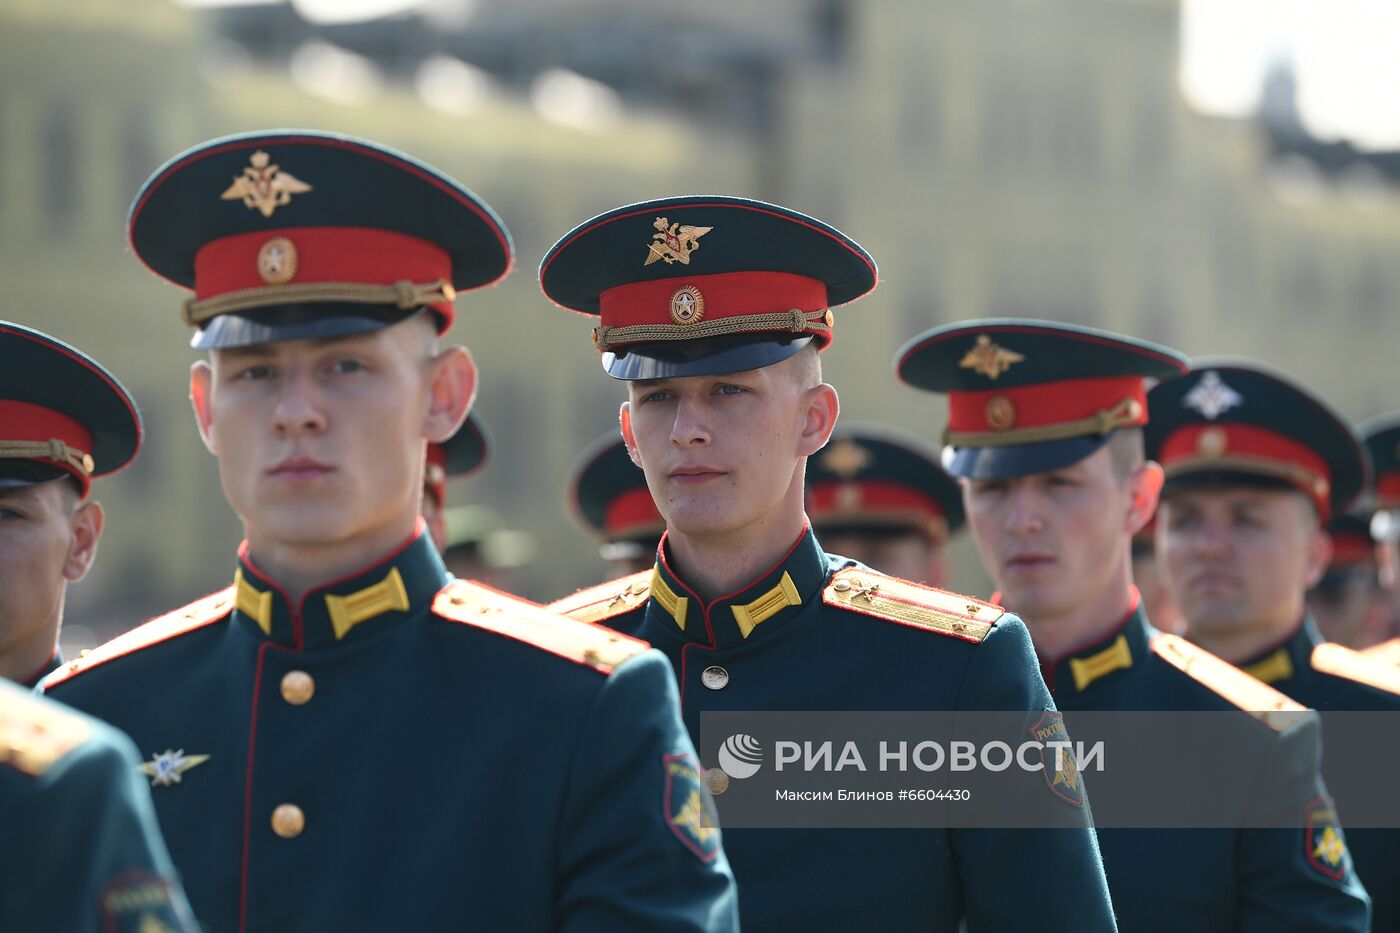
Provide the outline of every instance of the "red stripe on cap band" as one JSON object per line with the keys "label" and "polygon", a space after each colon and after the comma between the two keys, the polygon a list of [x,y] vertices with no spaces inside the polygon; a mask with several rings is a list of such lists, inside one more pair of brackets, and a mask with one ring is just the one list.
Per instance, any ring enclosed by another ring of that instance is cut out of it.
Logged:
{"label": "red stripe on cap band", "polygon": [[1278,477],[1291,482],[1312,499],[1325,520],[1330,513],[1331,473],[1325,460],[1310,448],[1284,435],[1258,426],[1225,422],[1186,425],[1172,433],[1161,445],[1160,461],[1169,476],[1218,468],[1223,472],[1239,472]]}
{"label": "red stripe on cap band", "polygon": [[868,511],[890,512],[898,510],[910,513],[910,524],[920,524],[928,518],[943,518],[943,513],[937,501],[908,486],[884,481],[864,480],[849,482],[822,482],[809,485],[807,509],[810,517],[817,521],[826,515]]}
{"label": "red stripe on cap band", "polygon": [[[0,440],[36,443],[47,443],[55,439],[82,454],[90,455],[93,448],[92,433],[78,421],[58,411],[30,403],[14,400],[0,400]],[[22,457],[17,459],[33,460],[59,466],[78,479],[85,496],[92,479],[86,472],[66,460],[47,457]],[[87,458],[87,466],[93,462]]]}
{"label": "red stripe on cap band", "polygon": [[[299,227],[240,234],[206,243],[195,255],[195,298],[201,301],[232,292],[287,284],[338,283],[389,285],[402,281],[425,283],[440,280],[451,283],[452,272],[450,256],[441,247],[415,237],[382,229],[354,227]],[[451,302],[429,305],[451,320]]]}
{"label": "red stripe on cap band", "polygon": [[648,489],[644,487],[626,491],[615,498],[605,509],[603,530],[611,537],[624,537],[636,529],[663,525],[664,521],[656,507]]}
{"label": "red stripe on cap band", "polygon": [[1375,547],[1370,537],[1354,533],[1335,534],[1331,535],[1333,550],[1330,566],[1351,566],[1373,562],[1375,558]]}
{"label": "red stripe on cap band", "polygon": [[1400,472],[1387,472],[1378,476],[1375,486],[1379,506],[1385,508],[1392,508],[1400,505]]}
{"label": "red stripe on cap band", "polygon": [[948,431],[963,433],[984,433],[1054,426],[1093,418],[1126,402],[1137,402],[1136,415],[1128,417],[1127,424],[1142,425],[1148,422],[1144,380],[1139,376],[1127,376],[1065,380],[1026,386],[983,390],[950,392]]}
{"label": "red stripe on cap band", "polygon": [[[602,325],[609,327],[648,325],[676,325],[758,314],[784,313],[794,309],[811,312],[827,307],[827,290],[823,282],[801,275],[777,272],[733,272],[678,277],[619,285],[603,291],[599,299]],[[674,300],[678,293],[691,287],[699,292],[700,313],[689,319],[673,315]]]}

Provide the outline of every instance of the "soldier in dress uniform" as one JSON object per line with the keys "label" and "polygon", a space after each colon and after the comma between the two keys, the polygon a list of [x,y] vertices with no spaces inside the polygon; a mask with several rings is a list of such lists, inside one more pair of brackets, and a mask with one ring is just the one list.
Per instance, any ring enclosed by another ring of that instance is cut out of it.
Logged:
{"label": "soldier in dress uniform", "polygon": [[459,430],[445,442],[428,444],[421,510],[432,538],[441,553],[447,548],[447,530],[445,514],[448,508],[447,483],[449,479],[463,479],[479,471],[485,464],[489,450],[489,438],[484,425],[476,413],[472,412]]}
{"label": "soldier in dress uniform", "polygon": [[[706,710],[1010,710],[1027,728],[1054,711],[1020,620],[990,604],[884,575],[823,549],[804,516],[804,466],[829,440],[839,411],[836,391],[822,380],[818,350],[831,342],[835,308],[862,297],[876,285],[876,264],[856,242],[819,220],[764,202],[716,196],[671,198],[622,207],[589,220],[556,243],[541,262],[541,288],[559,306],[601,318],[593,336],[607,374],[628,384],[620,427],[632,460],[639,465],[668,528],[657,549],[655,570],[585,590],[552,606],[648,638],[672,659],[692,737]],[[1025,788],[1076,825],[1058,829],[726,829],[725,842],[739,883],[741,918],[747,930],[959,930],[1106,930],[1115,926],[1080,782],[1063,798],[1049,791],[1049,774],[1029,774]],[[725,788],[725,774],[715,767],[712,787]]]}
{"label": "soldier in dress uniform", "polygon": [[1381,589],[1376,551],[1370,530],[1372,515],[1369,510],[1355,510],[1333,516],[1325,527],[1332,549],[1327,567],[1321,578],[1307,593],[1307,606],[1324,640],[1362,651],[1384,641],[1393,629],[1392,607],[1387,594]]}
{"label": "soldier in dress uniform", "polygon": [[[1158,384],[1149,395],[1152,420],[1147,431],[1147,450],[1166,470],[1157,538],[1167,581],[1184,615],[1190,639],[1304,705],[1322,711],[1343,710],[1400,712],[1400,673],[1341,645],[1324,642],[1306,607],[1305,594],[1324,574],[1332,549],[1324,527],[1334,514],[1343,514],[1364,490],[1368,477],[1367,456],[1349,426],[1316,394],[1258,363],[1201,359],[1187,376]],[[1375,930],[1400,930],[1400,830],[1354,828],[1349,834],[1356,870],[1373,899]],[[1346,773],[1328,769],[1338,750],[1327,744],[1323,771],[1347,814]]]}
{"label": "soldier in dress uniform", "polygon": [[68,583],[83,579],[95,559],[104,522],[103,506],[89,497],[93,478],[121,470],[136,457],[142,438],[142,424],[134,401],[117,379],[93,359],[61,341],[21,325],[0,321],[0,675],[30,688],[60,664],[58,641]]}
{"label": "soldier in dress uniform", "polygon": [[[1143,458],[1143,427],[1147,422],[1146,380],[1175,376],[1188,367],[1184,356],[1161,346],[1093,329],[1029,319],[984,319],[939,327],[911,339],[895,358],[898,375],[915,388],[949,395],[944,464],[962,480],[968,523],[984,565],[1000,589],[994,597],[1026,618],[1046,682],[1073,727],[1073,711],[1221,711],[1223,715],[1303,708],[1179,637],[1152,628],[1131,578],[1130,541],[1153,514],[1162,482],[1161,468]],[[1256,773],[1234,776],[1297,806],[1298,829],[1100,829],[1100,840],[1119,926],[1127,931],[1367,930],[1367,899],[1347,861],[1340,831],[1318,775],[1317,724],[1262,717],[1245,736],[1258,751]],[[1283,757],[1308,765],[1295,771],[1278,768]],[[1332,844],[1317,851],[1311,841],[1324,833]]]}
{"label": "soldier in dress uniform", "polygon": [[610,578],[648,571],[654,565],[657,543],[666,527],[647,487],[645,474],[633,463],[619,434],[614,431],[595,440],[585,451],[571,471],[568,499],[574,517],[599,541],[599,555],[615,571]]}
{"label": "soldier in dress uniform", "polygon": [[961,528],[964,518],[959,485],[939,464],[937,451],[920,438],[890,426],[873,424],[840,424],[825,449],[808,461],[806,486],[807,512],[814,530],[827,547],[885,573],[940,588],[948,582],[945,551],[950,536]]}
{"label": "soldier in dress uniform", "polygon": [[138,194],[128,221],[132,250],[154,272],[194,292],[184,313],[208,359],[193,364],[190,391],[200,434],[218,462],[223,490],[246,530],[229,586],[117,638],[45,679],[44,690],[127,731],[151,758],[144,764],[163,831],[196,912],[212,932],[279,930],[733,930],[734,889],[665,658],[635,640],[544,611],[534,604],[448,576],[419,514],[427,442],[443,442],[461,426],[475,393],[476,369],[466,348],[437,346],[454,317],[454,295],[498,281],[511,267],[507,230],[485,204],[448,177],[402,154],[362,140],[307,131],[277,131],[220,139],[188,151],[159,169]]}
{"label": "soldier in dress uniform", "polygon": [[1359,427],[1360,432],[1371,459],[1374,476],[1373,512],[1370,529],[1374,541],[1380,585],[1389,598],[1392,629],[1380,643],[1365,649],[1365,653],[1387,663],[1400,665],[1400,412],[1374,418]]}
{"label": "soldier in dress uniform", "polygon": [[0,680],[0,823],[4,828],[4,845],[0,849],[0,927],[10,933],[110,933],[193,932],[197,929],[157,826],[146,783],[137,770],[139,758],[129,739],[99,721]]}

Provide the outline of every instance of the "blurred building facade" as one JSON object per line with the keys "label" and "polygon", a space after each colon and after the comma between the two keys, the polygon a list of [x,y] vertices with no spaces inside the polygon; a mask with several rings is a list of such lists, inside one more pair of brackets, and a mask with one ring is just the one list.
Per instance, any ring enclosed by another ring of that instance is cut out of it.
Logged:
{"label": "blurred building facade", "polygon": [[[710,191],[764,197],[817,215],[847,230],[878,258],[883,282],[872,297],[837,315],[837,338],[825,361],[849,418],[890,421],[936,439],[944,421],[941,402],[898,386],[889,374],[893,350],[920,329],[961,318],[1015,314],[1072,321],[1133,333],[1198,354],[1246,354],[1288,369],[1357,418],[1396,406],[1388,351],[1400,335],[1400,267],[1387,261],[1400,248],[1400,205],[1392,188],[1331,186],[1279,167],[1258,125],[1205,118],[1188,110],[1176,89],[1176,4],[1170,0],[880,0],[718,0],[699,9],[637,2],[483,2],[375,23],[315,26],[286,4],[198,12],[160,0],[8,0],[0,11],[0,263],[7,300],[1,316],[45,329],[92,352],[130,385],[147,415],[148,445],[133,469],[98,486],[112,518],[94,576],[72,591],[69,625],[105,633],[226,583],[238,531],[185,406],[190,336],[177,317],[181,293],[142,270],[123,244],[123,212],[140,181],[161,161],[208,136],[276,126],[305,126],[358,134],[401,148],[453,174],[497,208],[517,238],[518,269],[502,286],[461,299],[455,339],[470,345],[483,372],[480,408],[496,441],[489,467],[451,492],[455,502],[488,501],[540,544],[525,589],[544,598],[590,581],[601,570],[592,547],[563,511],[564,478],[578,448],[613,423],[623,390],[600,373],[587,321],[549,306],[533,282],[536,262],[555,237],[593,213],[639,198]],[[955,582],[975,591],[985,583],[966,545],[954,554]]]}

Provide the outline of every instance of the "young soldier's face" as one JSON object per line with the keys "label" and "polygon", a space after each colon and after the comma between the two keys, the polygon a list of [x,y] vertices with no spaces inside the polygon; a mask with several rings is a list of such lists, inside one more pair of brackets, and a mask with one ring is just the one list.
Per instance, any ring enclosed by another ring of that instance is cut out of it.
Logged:
{"label": "young soldier's face", "polygon": [[[62,609],[66,582],[82,579],[94,557],[102,525],[102,508],[95,502],[78,503],[77,492],[62,479],[22,488],[0,490],[0,676],[19,678],[32,674],[48,659]],[[18,666],[11,670],[10,659]]]}
{"label": "young soldier's face", "polygon": [[1309,502],[1297,491],[1241,488],[1204,488],[1179,490],[1163,501],[1157,528],[1159,566],[1192,634],[1206,637],[1215,632],[1237,632],[1243,628],[1272,627],[1298,621],[1303,613],[1303,594],[1320,579],[1330,555],[1330,545]]}
{"label": "young soldier's face", "polygon": [[250,541],[295,546],[348,544],[403,525],[406,516],[417,515],[424,471],[425,441],[442,441],[464,417],[469,399],[448,398],[460,392],[443,387],[446,352],[435,355],[423,320],[412,320],[360,335],[324,340],[285,341],[212,352],[210,364],[196,364],[192,376],[192,398],[205,442],[218,458],[221,481],[229,503],[245,523]]}
{"label": "young soldier's face", "polygon": [[836,407],[835,391],[825,384],[804,388],[792,374],[793,359],[756,370],[719,375],[629,382],[629,401],[623,405],[624,434],[633,459],[644,470],[652,497],[673,533],[692,535],[732,534],[773,519],[789,496],[802,497],[798,460],[820,449],[835,423]]}
{"label": "young soldier's face", "polygon": [[969,524],[982,560],[999,589],[1003,603],[1033,624],[1037,616],[1054,617],[1100,601],[1107,587],[1123,585],[1117,581],[1128,556],[1130,535],[1146,520],[1134,511],[1134,480],[1118,476],[1107,445],[1080,462],[1058,470],[1009,479],[963,481],[964,499]]}

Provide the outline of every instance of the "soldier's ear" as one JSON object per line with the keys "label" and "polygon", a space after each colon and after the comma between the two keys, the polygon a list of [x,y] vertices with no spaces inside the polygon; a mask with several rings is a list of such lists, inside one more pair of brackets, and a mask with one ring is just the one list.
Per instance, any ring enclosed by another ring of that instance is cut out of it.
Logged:
{"label": "soldier's ear", "polygon": [[1126,529],[1129,535],[1134,535],[1148,524],[1157,508],[1165,477],[1162,467],[1154,461],[1148,460],[1139,465],[1129,477],[1131,499]]}
{"label": "soldier's ear", "polygon": [[210,396],[212,381],[212,370],[208,361],[200,360],[192,364],[190,382],[190,399],[201,438],[207,449],[212,453],[217,454],[216,442],[213,433],[212,405]]}
{"label": "soldier's ear", "polygon": [[463,423],[475,399],[477,384],[477,368],[468,350],[461,346],[449,346],[437,353],[430,362],[429,403],[423,427],[423,435],[430,442],[440,443],[453,436]]}
{"label": "soldier's ear", "polygon": [[625,401],[620,404],[619,415],[619,427],[629,457],[638,468],[642,468],[632,424],[630,410],[630,401]]}
{"label": "soldier's ear", "polygon": [[1306,501],[1307,517],[1313,524],[1308,543],[1303,581],[1306,589],[1311,589],[1321,580],[1332,560],[1334,547],[1330,536],[1316,519],[1316,513],[1311,503]]}
{"label": "soldier's ear", "polygon": [[826,445],[835,427],[839,413],[839,398],[833,386],[822,382],[803,391],[803,426],[799,441],[798,455],[804,457],[814,455]]}
{"label": "soldier's ear", "polygon": [[70,582],[80,582],[94,562],[100,537],[105,521],[105,514],[101,504],[94,500],[79,504],[71,518],[72,536],[63,567],[63,576]]}

